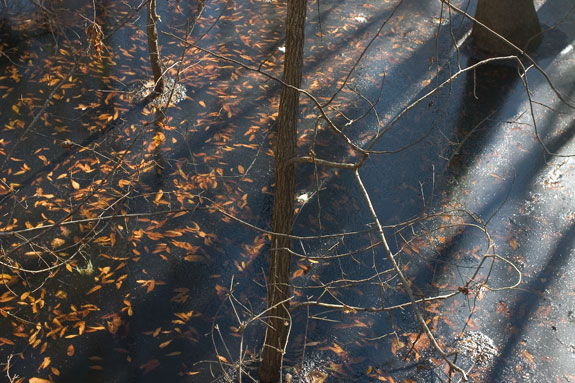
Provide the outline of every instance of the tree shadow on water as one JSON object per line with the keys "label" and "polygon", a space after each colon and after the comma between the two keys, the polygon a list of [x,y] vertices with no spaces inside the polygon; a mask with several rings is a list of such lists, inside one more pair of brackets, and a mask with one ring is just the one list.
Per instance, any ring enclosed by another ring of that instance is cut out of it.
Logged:
{"label": "tree shadow on water", "polygon": [[[510,313],[522,313],[522,315],[513,315],[511,325],[510,335],[502,348],[498,357],[489,372],[487,382],[500,382],[510,378],[509,373],[516,374],[515,368],[521,347],[533,348],[537,342],[550,343],[557,343],[554,338],[545,337],[544,341],[539,337],[531,339],[529,335],[530,325],[538,309],[540,309],[545,293],[557,283],[558,276],[566,272],[565,268],[571,259],[575,235],[575,224],[571,224],[556,243],[549,256],[543,269],[530,279],[528,283],[522,287],[522,291],[514,298],[514,305],[510,309]],[[556,374],[560,366],[569,366],[572,362],[572,356],[567,352],[563,352],[565,360],[561,361],[554,360]],[[555,325],[547,325],[547,329],[551,328],[556,331]],[[557,318],[555,324],[559,323],[561,319]],[[568,374],[568,368],[562,372]],[[556,348],[558,344],[549,345]],[[541,355],[535,355],[537,360]],[[550,320],[553,318],[544,318]]]}

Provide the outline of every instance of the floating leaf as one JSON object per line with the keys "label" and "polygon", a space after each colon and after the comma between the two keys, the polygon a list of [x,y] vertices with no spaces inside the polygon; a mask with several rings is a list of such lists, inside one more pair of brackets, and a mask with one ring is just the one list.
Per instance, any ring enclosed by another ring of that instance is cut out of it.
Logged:
{"label": "floating leaf", "polygon": [[156,194],[154,201],[156,203],[158,203],[161,199],[163,195],[164,194],[162,189],[160,189]]}
{"label": "floating leaf", "polygon": [[44,369],[48,367],[49,366],[51,362],[51,358],[49,357],[44,357],[43,361],[39,367],[38,370]]}
{"label": "floating leaf", "polygon": [[51,245],[52,249],[55,249],[60,247],[64,245],[66,241],[60,238],[55,238],[51,241]]}
{"label": "floating leaf", "polygon": [[164,348],[168,346],[173,340],[174,339],[170,339],[170,340],[164,342],[159,345],[159,348]]}
{"label": "floating leaf", "polygon": [[160,362],[156,359],[152,359],[147,362],[139,367],[140,369],[144,370],[142,374],[146,374],[158,367],[160,364]]}
{"label": "floating leaf", "polygon": [[0,344],[4,344],[15,345],[15,343],[10,340],[6,338],[0,337]]}
{"label": "floating leaf", "polygon": [[86,295],[92,294],[93,293],[97,291],[102,288],[102,285],[97,285],[95,286],[87,292],[86,291]]}
{"label": "floating leaf", "polygon": [[29,383],[52,383],[52,381],[47,379],[40,378],[34,377],[33,377],[29,379]]}
{"label": "floating leaf", "polygon": [[531,368],[535,368],[535,361],[533,355],[528,352],[527,350],[523,350],[521,353],[521,354],[530,366]]}
{"label": "floating leaf", "polygon": [[513,238],[508,242],[511,247],[515,250],[519,247],[519,245],[518,241],[514,238]]}

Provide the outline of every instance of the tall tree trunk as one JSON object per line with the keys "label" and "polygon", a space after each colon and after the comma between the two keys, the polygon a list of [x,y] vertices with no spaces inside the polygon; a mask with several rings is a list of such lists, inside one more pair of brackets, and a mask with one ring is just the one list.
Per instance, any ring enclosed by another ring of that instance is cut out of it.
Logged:
{"label": "tall tree trunk", "polygon": [[[290,320],[288,299],[290,294],[289,285],[291,255],[287,249],[291,249],[291,239],[283,236],[272,236],[272,243],[268,288],[268,316],[266,334],[259,373],[261,383],[274,383],[279,381],[284,350],[286,345]],[[280,98],[275,159],[275,186],[273,220],[273,232],[291,235],[294,215],[295,171],[294,164],[287,164],[288,160],[296,156],[299,107],[299,91],[283,85]],[[286,27],[286,50],[284,64],[283,81],[287,84],[300,88],[302,73],[306,8],[307,0],[288,0]]]}
{"label": "tall tree trunk", "polygon": [[156,22],[160,20],[160,19],[156,11],[156,0],[149,0],[147,16],[147,35],[151,66],[155,85],[153,91],[154,95],[158,95],[162,93],[164,89],[164,80],[162,74],[162,67],[160,57],[160,52],[158,44],[158,35],[156,27]]}
{"label": "tall tree trunk", "polygon": [[[533,0],[479,0],[474,18],[507,39],[521,49],[532,48],[536,47],[541,39],[541,29],[534,6]],[[489,53],[497,55],[508,55],[517,54],[518,52],[488,30],[475,22],[472,32],[472,37],[475,45]]]}

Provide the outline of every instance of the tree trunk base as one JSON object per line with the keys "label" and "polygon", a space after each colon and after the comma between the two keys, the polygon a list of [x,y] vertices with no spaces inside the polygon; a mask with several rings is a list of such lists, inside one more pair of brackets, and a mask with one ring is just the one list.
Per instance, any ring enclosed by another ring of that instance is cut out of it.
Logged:
{"label": "tree trunk base", "polygon": [[[475,19],[484,24],[489,28],[507,39],[519,48],[526,51],[537,47],[541,40],[541,29],[534,6],[533,0],[479,0],[475,15]],[[472,34],[474,45],[480,49],[492,55],[517,55],[519,52],[489,30],[478,24],[474,23]]]}

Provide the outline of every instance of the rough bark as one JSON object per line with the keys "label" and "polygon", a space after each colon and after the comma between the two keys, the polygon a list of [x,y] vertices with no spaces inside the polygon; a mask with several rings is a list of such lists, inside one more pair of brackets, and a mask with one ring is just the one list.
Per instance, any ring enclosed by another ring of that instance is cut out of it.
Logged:
{"label": "rough bark", "polygon": [[[283,355],[286,345],[290,320],[288,299],[290,294],[289,283],[291,256],[287,249],[291,249],[291,239],[281,236],[272,236],[272,243],[268,288],[268,316],[265,339],[259,373],[261,383],[274,383],[280,380]],[[295,168],[293,163],[288,165],[287,161],[296,155],[299,106],[299,91],[283,86],[280,99],[275,159],[275,181],[273,223],[273,231],[277,233],[291,234],[293,225],[295,181]],[[305,21],[307,0],[288,0],[286,27],[286,50],[284,65],[283,81],[287,84],[300,88],[302,74]]]}
{"label": "rough bark", "polygon": [[[535,48],[541,40],[541,29],[534,6],[533,0],[479,0],[475,15],[475,19],[479,21],[511,42],[521,49],[525,50]],[[472,37],[475,45],[487,52],[496,55],[507,55],[518,54],[518,52],[501,39],[479,24],[475,23],[472,32]]]}
{"label": "rough bark", "polygon": [[162,67],[160,57],[160,52],[158,42],[158,35],[156,26],[156,22],[160,19],[156,12],[156,0],[150,0],[148,4],[147,21],[147,35],[151,66],[155,85],[153,91],[154,95],[158,95],[162,93],[164,89],[164,82],[162,74]]}

